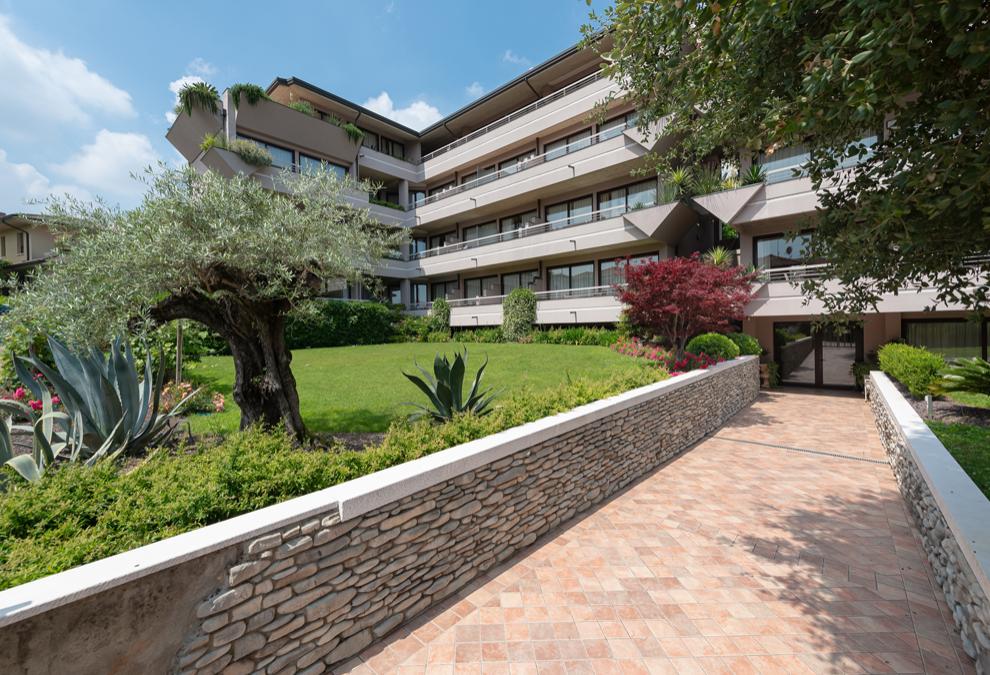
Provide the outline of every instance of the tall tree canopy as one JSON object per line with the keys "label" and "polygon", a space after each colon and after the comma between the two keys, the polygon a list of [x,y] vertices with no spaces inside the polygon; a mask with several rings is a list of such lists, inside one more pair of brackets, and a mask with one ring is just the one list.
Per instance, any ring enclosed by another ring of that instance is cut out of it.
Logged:
{"label": "tall tree canopy", "polygon": [[69,198],[51,200],[48,211],[58,244],[54,257],[23,290],[11,297],[12,310],[4,319],[5,330],[25,327],[32,333],[51,332],[78,344],[104,344],[118,331],[141,324],[188,318],[206,325],[228,341],[235,365],[234,397],[241,409],[241,427],[257,422],[271,426],[283,421],[290,434],[305,435],[285,337],[286,314],[302,307],[321,292],[322,280],[343,277],[355,279],[374,272],[381,258],[401,242],[401,234],[384,228],[363,209],[353,207],[347,200],[348,191],[369,189],[321,171],[310,175],[284,174],[276,178],[283,192],[268,190],[255,180],[244,176],[228,179],[216,174],[161,167],[147,177],[148,190],[140,207],[126,211],[88,204]]}
{"label": "tall tree canopy", "polygon": [[[584,28],[591,43],[606,29],[614,39],[605,54],[607,71],[625,84],[645,126],[673,113],[665,133],[681,133],[683,141],[656,161],[660,170],[680,162],[691,164],[717,153],[770,151],[801,142],[811,147],[809,171],[814,187],[822,193],[811,255],[832,261],[831,273],[845,290],[830,296],[821,284],[810,283],[805,290],[819,295],[831,311],[857,313],[873,308],[881,296],[907,286],[934,287],[939,301],[955,301],[975,310],[988,309],[987,279],[977,280],[965,260],[990,253],[990,30],[987,4],[978,0],[927,1],[893,0],[746,0],[651,2],[644,0],[619,0]],[[866,133],[887,130],[871,155],[859,141]],[[841,160],[859,161],[856,172],[840,172]]]}

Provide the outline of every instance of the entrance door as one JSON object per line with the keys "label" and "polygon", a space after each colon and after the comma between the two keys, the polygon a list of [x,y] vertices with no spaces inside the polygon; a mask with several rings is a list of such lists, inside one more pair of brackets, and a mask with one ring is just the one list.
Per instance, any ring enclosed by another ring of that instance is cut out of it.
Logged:
{"label": "entrance door", "polygon": [[855,388],[855,381],[851,369],[854,362],[863,358],[863,340],[861,326],[842,327],[833,325],[816,326],[809,322],[783,322],[774,324],[774,355],[779,368],[782,383],[802,386]]}

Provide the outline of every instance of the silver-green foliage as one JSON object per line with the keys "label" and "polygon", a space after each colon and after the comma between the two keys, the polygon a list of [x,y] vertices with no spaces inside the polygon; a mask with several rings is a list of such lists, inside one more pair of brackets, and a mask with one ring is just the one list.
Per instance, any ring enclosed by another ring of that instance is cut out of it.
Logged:
{"label": "silver-green foliage", "polygon": [[940,389],[946,391],[969,391],[979,393],[990,394],[990,363],[977,357],[970,358],[957,358],[944,370],[938,383]]}
{"label": "silver-green foliage", "polygon": [[[166,414],[158,413],[165,369],[164,363],[160,364],[158,375],[154,378],[150,356],[145,360],[143,381],[139,377],[131,346],[118,338],[112,344],[109,356],[96,349],[80,354],[74,353],[58,340],[50,337],[48,343],[56,365],[52,368],[37,357],[14,357],[14,365],[19,378],[35,399],[43,402],[40,415],[20,401],[0,400],[0,411],[5,417],[0,425],[0,462],[12,466],[26,481],[38,480],[57,460],[80,461],[90,465],[103,458],[137,451],[165,440],[174,427],[168,423],[194,394],[188,396]],[[32,455],[13,455],[12,429],[30,432],[33,438]],[[36,372],[52,385],[65,411],[55,411],[47,386],[37,379]],[[13,425],[13,419],[26,419],[26,424]]]}
{"label": "silver-green foliage", "polygon": [[483,374],[488,362],[487,358],[477,371],[470,389],[466,391],[464,386],[467,366],[467,348],[462,352],[455,352],[453,362],[439,353],[435,356],[432,376],[428,371],[416,364],[417,369],[422,373],[422,377],[403,372],[403,375],[416,385],[428,397],[431,407],[410,403],[420,410],[413,416],[418,417],[428,416],[437,421],[444,422],[453,419],[456,414],[469,413],[479,416],[485,415],[492,411],[489,406],[497,395],[492,389],[480,390]]}

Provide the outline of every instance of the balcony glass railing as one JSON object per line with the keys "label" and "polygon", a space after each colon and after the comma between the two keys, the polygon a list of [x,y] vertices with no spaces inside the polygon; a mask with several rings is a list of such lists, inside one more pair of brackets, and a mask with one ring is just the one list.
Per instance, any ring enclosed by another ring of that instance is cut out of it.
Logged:
{"label": "balcony glass railing", "polygon": [[[826,263],[799,265],[777,268],[760,269],[759,280],[764,283],[784,281],[789,282],[798,282],[810,279],[817,279],[827,276],[827,272],[830,266]],[[976,279],[990,274],[990,254],[982,256],[971,256],[964,259],[964,264],[971,269]],[[912,286],[905,286],[904,289],[912,289]]]}
{"label": "balcony glass railing", "polygon": [[656,206],[656,203],[650,203],[642,206],[638,205],[634,207],[611,207],[597,211],[530,225],[517,229],[458,242],[413,253],[409,256],[410,260],[422,259],[532,236],[617,217],[634,210]]}
{"label": "balcony glass railing", "polygon": [[[765,172],[767,184],[772,184],[807,176],[806,164],[810,159],[810,153],[806,146],[801,145],[782,148],[772,155],[761,157],[761,165]],[[840,160],[838,168],[843,169],[854,167],[857,163],[871,156],[873,152],[873,147],[877,141],[877,135],[868,135],[857,141],[867,147],[867,153],[864,158],[854,157],[847,157]]]}
{"label": "balcony glass railing", "polygon": [[524,107],[517,110],[497,120],[446,145],[425,155],[420,160],[420,164],[433,159],[482,136],[535,110],[539,109],[605,77],[603,73],[598,71]]}
{"label": "balcony glass railing", "polygon": [[417,207],[433,203],[510,175],[514,175],[531,168],[587,148],[615,137],[626,129],[635,127],[635,122],[624,122],[622,125],[605,130],[595,135],[577,140],[567,145],[516,163],[494,172],[434,194],[416,202]]}
{"label": "balcony glass railing", "polygon": [[[562,300],[578,298],[605,297],[615,295],[617,286],[611,285],[539,291],[534,293],[538,302],[554,300]],[[482,296],[471,298],[448,299],[448,304],[452,307],[466,307],[500,305],[507,296],[502,294],[495,296]],[[408,307],[412,310],[427,310],[431,308],[432,302],[414,303]]]}

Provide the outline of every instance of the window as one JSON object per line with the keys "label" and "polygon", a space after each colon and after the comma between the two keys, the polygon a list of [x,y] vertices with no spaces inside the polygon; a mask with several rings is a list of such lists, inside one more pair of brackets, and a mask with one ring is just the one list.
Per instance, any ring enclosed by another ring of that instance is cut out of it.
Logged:
{"label": "window", "polygon": [[654,206],[657,204],[657,182],[655,178],[632,185],[627,188],[627,209],[632,210]]}
{"label": "window", "polygon": [[431,189],[430,188],[428,193],[430,197],[431,196],[444,192],[456,186],[455,182],[453,181]]}
{"label": "window", "polygon": [[326,171],[336,174],[339,179],[343,180],[350,171],[347,167],[301,153],[299,155],[299,164],[300,172],[311,174]]}
{"label": "window", "polygon": [[625,279],[625,267],[627,264],[632,265],[642,264],[648,262],[656,262],[660,259],[658,254],[646,254],[628,257],[628,263],[626,258],[619,258],[611,260],[604,260],[599,263],[599,285],[603,286],[624,283]]}
{"label": "window", "polygon": [[823,262],[819,260],[807,258],[806,251],[810,243],[811,233],[801,233],[793,236],[781,234],[755,238],[754,243],[754,260],[757,267],[768,269],[788,267]]}
{"label": "window", "polygon": [[550,143],[544,145],[545,160],[549,161],[584,148],[590,146],[592,133],[591,129],[587,129]]}
{"label": "window", "polygon": [[379,151],[389,155],[398,159],[405,159],[404,144],[382,136],[379,136]]}
{"label": "window", "polygon": [[535,151],[531,150],[523,154],[508,160],[499,163],[499,171],[507,175],[512,174],[526,168],[525,163],[534,157],[535,157]]}
{"label": "window", "polygon": [[421,253],[427,249],[427,239],[423,237],[413,237],[410,242],[410,255]]}
{"label": "window", "polygon": [[549,283],[549,290],[567,290],[594,287],[594,264],[589,262],[578,264],[549,268],[547,271]]}
{"label": "window", "polygon": [[426,191],[422,190],[410,190],[410,205],[418,205],[425,199],[427,195]]}
{"label": "window", "polygon": [[603,123],[599,128],[599,140],[604,141],[622,134],[625,129],[635,126],[638,118],[638,111],[633,111],[628,113],[617,116]]}
{"label": "window", "polygon": [[503,274],[502,277],[502,295],[507,295],[513,290],[517,288],[526,288],[533,289],[535,285],[535,281],[538,275],[538,270],[527,271]]}
{"label": "window", "polygon": [[933,320],[903,320],[902,325],[902,336],[908,344],[924,348],[950,359],[964,357],[976,357],[987,358],[986,343],[982,341],[983,335],[990,327],[987,321],[972,321],[964,319],[935,319]]}
{"label": "window", "polygon": [[513,216],[501,219],[501,230],[506,240],[517,236],[516,231],[524,229],[535,222],[538,218],[538,212],[534,210]]}
{"label": "window", "polygon": [[431,300],[435,300],[440,298],[449,299],[457,298],[458,287],[458,283],[455,279],[449,281],[437,282],[431,283]]}
{"label": "window", "polygon": [[6,247],[6,235],[0,237],[0,256],[5,257],[7,256]]}
{"label": "window", "polygon": [[429,238],[429,249],[437,248],[456,241],[456,237],[454,232],[440,233],[442,234],[432,235]]}
{"label": "window", "polygon": [[410,302],[413,304],[424,304],[428,302],[427,291],[427,285],[424,281],[419,283],[412,283],[410,286],[410,291],[411,295]]}
{"label": "window", "polygon": [[805,175],[804,166],[810,158],[808,147],[803,144],[781,148],[769,155],[761,153],[759,159],[759,163],[765,171],[767,183],[777,183]]}
{"label": "window", "polygon": [[273,166],[277,168],[290,168],[295,164],[294,157],[294,153],[292,150],[256,139],[238,134],[238,138],[253,142],[265,148],[271,155],[273,159]]}
{"label": "window", "polygon": [[496,168],[494,164],[490,166],[479,169],[477,177],[478,181],[478,185],[486,184],[496,179]]}
{"label": "window", "polygon": [[26,238],[25,233],[21,232],[17,232],[17,255],[25,255],[25,242]]}
{"label": "window", "polygon": [[589,196],[546,207],[545,213],[547,222],[551,223],[551,229],[559,229],[565,227],[592,222],[593,198]]}
{"label": "window", "polygon": [[465,289],[464,298],[490,297],[500,295],[500,285],[498,276],[483,277],[465,280]]}
{"label": "window", "polygon": [[493,235],[498,234],[498,226],[496,221],[490,222],[463,228],[462,233],[463,240],[467,241]]}
{"label": "window", "polygon": [[389,284],[386,288],[386,297],[389,303],[396,305],[402,304],[401,287],[399,284]]}
{"label": "window", "polygon": [[362,139],[362,146],[377,151],[379,148],[379,136],[375,133],[363,128],[361,130],[364,135]]}

